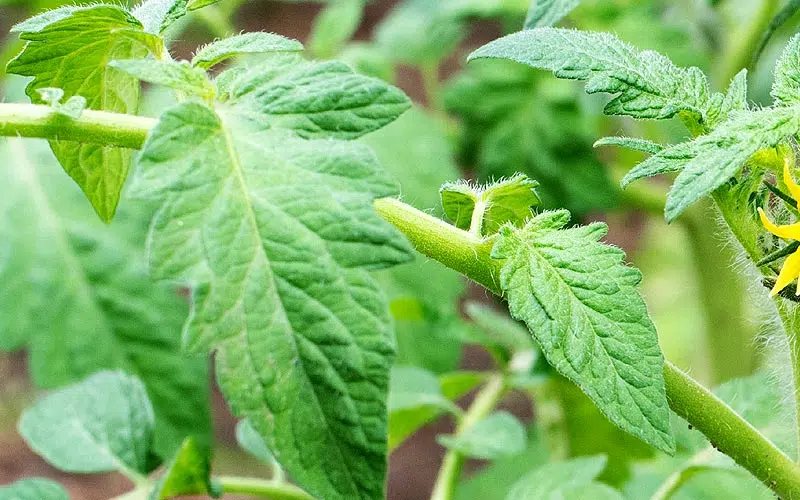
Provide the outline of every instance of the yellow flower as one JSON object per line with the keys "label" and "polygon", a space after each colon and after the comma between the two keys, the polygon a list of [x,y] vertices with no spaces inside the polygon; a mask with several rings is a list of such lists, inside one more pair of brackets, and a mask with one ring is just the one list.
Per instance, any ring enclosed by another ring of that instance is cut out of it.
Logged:
{"label": "yellow flower", "polygon": [[[774,296],[796,279],[800,277],[800,249],[787,257],[785,261],[774,286],[769,295]],[[762,223],[767,230],[780,238],[800,241],[800,223],[778,226],[772,223],[767,217],[760,207],[758,210]],[[800,211],[800,186],[792,178],[787,161],[784,167],[784,182],[789,190],[792,197],[797,202],[797,206]],[[800,295],[800,285],[797,289],[797,294]]]}

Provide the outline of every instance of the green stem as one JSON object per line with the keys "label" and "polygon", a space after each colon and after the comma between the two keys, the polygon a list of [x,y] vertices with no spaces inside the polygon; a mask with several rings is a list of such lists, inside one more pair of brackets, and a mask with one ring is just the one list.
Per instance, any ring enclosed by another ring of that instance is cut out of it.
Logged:
{"label": "green stem", "polygon": [[[664,368],[667,395],[671,408],[706,436],[721,452],[725,453],[784,498],[800,498],[800,468],[739,415],[711,393],[667,361]],[[491,258],[492,239],[481,239],[394,199],[386,198],[374,201],[375,210],[385,219],[406,235],[418,251],[465,275],[498,295],[503,295],[498,280],[500,262]],[[155,120],[103,112],[87,111],[77,120],[65,119],[45,106],[10,104],[0,104],[0,135],[75,140],[134,148],[140,148]],[[228,486],[241,492],[246,488],[263,492],[275,486],[274,482],[247,483],[231,479]],[[274,498],[309,499],[307,495]],[[300,494],[292,489],[289,494]]]}
{"label": "green stem", "polygon": [[[462,434],[491,413],[502,398],[506,388],[504,374],[493,374],[478,394],[461,421],[456,431],[457,436]],[[454,450],[449,450],[444,457],[430,500],[451,500],[454,496],[458,484],[465,459],[464,455]]]}
{"label": "green stem", "polygon": [[713,394],[671,363],[665,361],[664,374],[668,400],[673,411],[686,420],[706,436],[714,447],[732,458],[784,499],[800,498],[800,468],[791,459],[768,440],[754,427]]}
{"label": "green stem", "polygon": [[755,367],[755,352],[753,348],[754,331],[747,322],[744,310],[746,292],[741,278],[731,267],[737,256],[734,250],[720,241],[720,234],[727,234],[728,226],[716,216],[713,203],[708,200],[704,200],[691,209],[692,215],[698,214],[704,217],[695,216],[687,219],[685,226],[698,281],[701,302],[704,314],[706,338],[709,345],[713,382],[717,384],[733,378],[750,375]]}
{"label": "green stem", "polygon": [[156,120],[137,116],[96,111],[86,110],[79,119],[75,120],[58,113],[51,107],[43,105],[15,104],[1,103],[0,108],[0,136],[15,136],[41,138],[111,145],[135,149],[141,148],[149,130],[155,125]]}
{"label": "green stem", "polygon": [[775,297],[776,308],[784,328],[791,361],[793,386],[792,389],[793,399],[796,415],[796,429],[798,444],[798,450],[800,453],[800,339],[798,339],[798,335],[800,327],[800,308],[779,297]]}
{"label": "green stem", "polygon": [[213,479],[221,487],[223,494],[243,494],[258,498],[263,498],[273,500],[314,500],[314,497],[303,490],[295,486],[288,483],[262,479],[228,476],[218,476]]}

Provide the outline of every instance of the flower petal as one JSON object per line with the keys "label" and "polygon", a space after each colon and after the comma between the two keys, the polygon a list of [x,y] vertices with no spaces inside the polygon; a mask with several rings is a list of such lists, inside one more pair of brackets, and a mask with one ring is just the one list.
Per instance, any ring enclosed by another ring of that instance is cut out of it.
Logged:
{"label": "flower petal", "polygon": [[798,209],[800,209],[800,186],[794,180],[791,175],[788,158],[784,163],[783,179],[786,186],[790,192],[792,198],[798,202]]}
{"label": "flower petal", "polygon": [[770,293],[770,296],[774,296],[794,280],[797,279],[800,274],[800,250],[787,257],[784,263],[774,286]]}
{"label": "flower petal", "polygon": [[784,225],[778,226],[774,224],[768,219],[763,210],[760,207],[758,210],[762,223],[767,230],[778,237],[785,239],[791,239],[800,241],[800,223],[796,223],[788,225]]}

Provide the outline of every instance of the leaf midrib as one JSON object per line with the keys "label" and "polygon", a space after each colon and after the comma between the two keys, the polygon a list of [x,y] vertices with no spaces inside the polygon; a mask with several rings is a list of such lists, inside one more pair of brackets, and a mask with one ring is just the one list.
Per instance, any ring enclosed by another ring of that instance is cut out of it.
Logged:
{"label": "leaf midrib", "polygon": [[[271,266],[263,246],[263,239],[260,233],[255,212],[249,196],[246,179],[238,153],[235,147],[234,139],[230,134],[221,116],[215,113],[220,124],[220,131],[223,136],[236,182],[243,196],[247,213],[248,223],[257,239],[256,244],[257,250],[264,259],[265,263],[270,267],[270,280],[275,291],[279,290],[275,273]],[[316,391],[315,386],[307,377],[303,359],[298,355],[297,359],[303,374],[312,390],[317,409],[320,415],[324,416],[324,424],[328,435],[334,437],[333,442],[337,443],[336,450],[340,457],[342,464],[346,464],[345,456],[338,444],[339,440],[337,435],[331,431],[326,413],[323,409]],[[294,351],[299,352],[295,335],[294,327],[286,316],[286,309],[280,293],[275,293],[276,298],[281,302],[281,310],[287,323],[291,329],[291,335]],[[359,483],[355,480],[349,467],[344,467],[354,491],[360,491]],[[248,347],[246,350],[251,366],[257,366],[252,358]],[[265,393],[269,391],[258,376],[259,383]],[[242,305],[246,318],[247,314],[246,305],[242,301]],[[329,483],[336,489],[332,482],[328,479]],[[251,266],[255,259],[251,259]]]}
{"label": "leaf midrib", "polygon": [[[613,359],[602,341],[602,337],[598,335],[594,325],[588,316],[586,309],[592,309],[587,306],[572,292],[572,288],[561,275],[556,267],[550,264],[550,262],[533,247],[531,242],[519,238],[519,240],[525,248],[529,250],[535,257],[546,264],[554,273],[559,281],[570,290],[570,298],[580,304],[580,313],[591,327],[593,338],[601,338],[600,343],[603,352],[612,367],[617,378],[623,381],[631,399],[634,401],[641,414],[646,415],[636,399],[631,393],[631,384],[619,374]],[[663,431],[656,428],[646,417],[645,420],[648,425],[662,437],[662,442],[667,443],[663,438]],[[623,286],[612,276],[608,276],[620,289]],[[623,414],[623,418],[627,421],[635,428],[637,427],[634,423],[629,421]]]}

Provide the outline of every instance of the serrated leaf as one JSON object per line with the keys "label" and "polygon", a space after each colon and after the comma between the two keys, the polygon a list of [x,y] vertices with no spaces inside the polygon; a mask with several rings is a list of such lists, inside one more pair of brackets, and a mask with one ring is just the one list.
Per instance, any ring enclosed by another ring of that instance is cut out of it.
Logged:
{"label": "serrated leaf", "polygon": [[134,9],[132,13],[142,24],[146,32],[156,34],[161,34],[173,23],[188,13],[188,0],[145,0]]}
{"label": "serrated leaf", "polygon": [[509,456],[519,455],[524,451],[526,438],[524,426],[512,415],[504,411],[498,411],[477,422],[459,435],[449,436],[439,435],[436,440],[442,445],[469,457],[487,460],[492,460]]}
{"label": "serrated leaf", "polygon": [[747,161],[760,150],[778,145],[782,141],[800,131],[800,108],[789,107],[785,108],[770,108],[754,111],[743,111],[732,113],[728,121],[720,125],[710,134],[697,138],[686,147],[695,155],[680,165],[681,171],[668,195],[665,211],[666,220],[672,222],[689,206],[721,186],[743,169]]}
{"label": "serrated leaf", "polygon": [[655,329],[648,315],[646,307],[636,288],[641,279],[639,271],[623,264],[624,252],[598,242],[607,232],[606,225],[597,223],[581,227],[562,229],[569,222],[569,214],[565,211],[543,213],[530,220],[523,229],[503,228],[492,252],[493,258],[504,259],[499,280],[513,317],[525,322],[538,342],[546,358],[555,369],[578,385],[610,420],[624,430],[666,452],[674,452],[675,446],[669,423],[669,412],[662,373],[663,361]]}
{"label": "serrated leaf", "polygon": [[530,8],[524,24],[524,29],[529,29],[553,26],[564,18],[580,4],[580,0],[532,0]]}
{"label": "serrated leaf", "polygon": [[303,46],[299,41],[287,38],[276,34],[260,32],[249,32],[215,41],[202,47],[197,51],[192,59],[192,65],[203,69],[208,69],[228,59],[239,55],[276,52],[297,52],[303,50]]}
{"label": "serrated leaf", "polygon": [[695,152],[694,143],[687,142],[664,148],[646,160],[638,164],[623,177],[620,183],[623,188],[635,180],[662,174],[680,171],[685,165],[689,161],[694,158]]}
{"label": "serrated leaf", "polygon": [[594,143],[594,147],[607,146],[616,146],[625,148],[646,153],[653,155],[658,153],[665,148],[661,145],[645,139],[626,137],[612,137],[605,137],[598,140]]}
{"label": "serrated leaf", "polygon": [[31,478],[18,481],[9,485],[0,486],[0,500],[69,500],[69,496],[65,489],[59,484],[47,479]]}
{"label": "serrated leaf", "polygon": [[132,477],[149,472],[148,456],[152,443],[154,424],[153,410],[143,384],[137,379],[121,372],[102,371],[81,382],[50,393],[24,412],[19,423],[19,431],[29,447],[55,467],[65,472],[82,473],[95,473],[117,471]]}
{"label": "serrated leaf", "polygon": [[126,73],[139,80],[157,85],[161,85],[205,99],[213,99],[215,92],[215,88],[212,84],[203,70],[193,67],[187,61],[162,61],[151,59],[130,59],[110,61],[109,66]]}
{"label": "serrated leaf", "polygon": [[249,119],[259,122],[262,126],[289,129],[304,138],[323,138],[354,139],[373,131],[393,121],[410,107],[410,101],[402,91],[379,80],[356,74],[345,64],[337,61],[315,62],[306,62],[294,54],[278,54],[265,63],[240,75],[232,84],[230,90],[230,99],[236,101],[241,114],[247,114]]}
{"label": "serrated leaf", "polygon": [[310,50],[319,57],[330,57],[338,53],[342,47],[353,35],[360,25],[366,0],[331,0],[317,16],[314,21],[309,43]]}
{"label": "serrated leaf", "polygon": [[[390,366],[394,355],[389,318],[382,297],[367,271],[407,261],[411,253],[407,241],[372,210],[372,199],[393,194],[396,186],[380,169],[374,156],[366,146],[332,139],[358,136],[396,117],[408,105],[402,93],[378,81],[355,75],[338,63],[293,63],[282,74],[274,65],[239,79],[232,92],[233,101],[215,111],[197,102],[185,102],[162,114],[141,152],[134,190],[161,203],[150,234],[150,269],[155,278],[192,283],[194,308],[184,335],[189,348],[198,352],[216,348],[218,382],[236,414],[249,419],[286,470],[314,495],[329,498],[372,498],[384,495],[386,449],[386,402]],[[296,112],[282,121],[268,113]],[[350,120],[354,109],[370,114]],[[326,137],[318,140],[304,140],[285,128],[307,137]],[[397,105],[380,104],[390,95]],[[312,465],[306,457],[318,457]]]}
{"label": "serrated leaf", "polygon": [[212,486],[210,473],[211,469],[209,450],[190,437],[186,439],[149,495],[149,500],[164,500],[179,496],[210,494],[215,498],[220,495]]}
{"label": "serrated leaf", "polygon": [[712,95],[705,75],[696,67],[685,68],[677,67],[666,57],[655,52],[638,50],[610,34],[555,28],[536,28],[509,35],[483,46],[471,54],[469,59],[492,58],[509,59],[535,68],[551,70],[559,78],[586,80],[586,92],[591,93],[605,92],[617,95],[604,108],[605,113],[613,115],[628,115],[636,118],[667,119],[681,112],[692,114],[701,124],[706,122]]}
{"label": "serrated leaf", "polygon": [[603,470],[606,464],[606,456],[601,456],[577,458],[567,461],[549,463],[541,466],[517,482],[505,498],[509,500],[557,500],[563,498],[573,498],[565,496],[566,491],[590,484]]}
{"label": "serrated leaf", "polygon": [[483,218],[475,223],[480,223],[480,234],[486,236],[494,234],[506,223],[521,226],[531,215],[532,208],[539,205],[541,201],[535,191],[538,183],[522,174],[518,174],[510,178],[502,180],[485,186],[474,187],[462,182],[444,184],[440,190],[442,205],[445,213],[455,226],[468,231],[471,225],[475,209],[477,205],[483,212]]}
{"label": "serrated leaf", "polygon": [[774,80],[771,93],[777,104],[787,106],[800,103],[800,33],[790,39],[777,62],[774,73]]}
{"label": "serrated leaf", "polygon": [[144,242],[149,212],[139,205],[137,211],[123,210],[113,226],[102,224],[84,202],[78,189],[57,169],[45,143],[13,139],[0,142],[0,173],[4,180],[0,190],[0,255],[0,303],[4,305],[0,317],[0,350],[11,350],[28,347],[30,374],[36,386],[53,388],[78,381],[99,370],[120,368],[138,375],[146,384],[155,408],[156,418],[155,452],[168,459],[190,432],[210,442],[209,381],[207,359],[185,357],[181,351],[180,331],[188,309],[175,287],[155,285],[147,275],[144,263]]}
{"label": "serrated leaf", "polygon": [[747,69],[742,69],[731,81],[724,97],[716,92],[712,97],[707,116],[708,128],[712,129],[727,120],[732,112],[746,110],[748,109],[747,98]]}
{"label": "serrated leaf", "polygon": [[243,449],[258,459],[265,464],[270,465],[275,465],[275,458],[267,445],[248,419],[244,419],[238,423],[235,430],[237,443]]}
{"label": "serrated leaf", "polygon": [[[62,89],[67,100],[78,94],[86,99],[87,108],[122,113],[135,113],[138,105],[139,85],[135,79],[106,65],[111,59],[143,58],[149,51],[159,55],[164,46],[160,37],[145,32],[140,22],[122,8],[109,5],[95,5],[86,7],[61,9],[34,17],[14,28],[27,43],[24,50],[7,65],[7,72],[33,77],[25,91],[34,103],[43,102],[37,90],[45,87]],[[130,164],[130,152],[125,149],[94,144],[52,140],[51,147],[65,171],[79,184],[102,220],[109,221],[113,218]]]}

